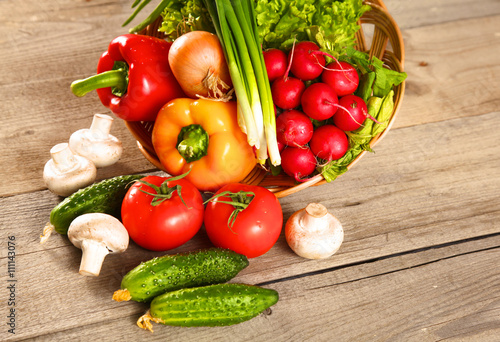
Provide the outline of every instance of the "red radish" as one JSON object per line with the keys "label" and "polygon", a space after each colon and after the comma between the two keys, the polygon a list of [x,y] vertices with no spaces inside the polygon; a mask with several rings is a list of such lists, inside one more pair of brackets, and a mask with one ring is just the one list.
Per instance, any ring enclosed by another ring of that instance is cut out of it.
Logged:
{"label": "red radish", "polygon": [[332,88],[326,84],[321,82],[311,84],[312,85],[306,88],[302,95],[301,102],[303,112],[313,119],[321,121],[334,116],[338,109],[338,97]]}
{"label": "red radish", "polygon": [[319,52],[319,48],[314,42],[304,41],[296,44],[288,54],[288,60],[291,65],[290,70],[294,76],[304,81],[312,80],[320,76],[324,69],[326,63],[324,55],[315,53],[315,52]]}
{"label": "red radish", "polygon": [[354,93],[359,85],[359,76],[355,68],[350,64],[346,62],[340,61],[342,62],[333,62],[327,65],[321,76],[321,80],[332,87],[338,96],[342,96]]}
{"label": "red radish", "polygon": [[368,113],[366,104],[363,99],[355,95],[347,95],[340,98],[339,103],[339,108],[333,119],[334,124],[339,128],[344,131],[352,131],[358,129],[363,123],[367,117]]}
{"label": "red radish", "polygon": [[344,131],[332,125],[324,125],[317,128],[314,132],[309,144],[311,150],[316,157],[329,161],[339,159],[344,156],[348,149],[349,145],[348,138]]}
{"label": "red radish", "polygon": [[284,76],[287,69],[287,54],[283,51],[275,48],[274,48],[263,51],[264,62],[266,67],[269,80],[271,82],[279,78]]}
{"label": "red radish", "polygon": [[292,77],[285,76],[277,79],[272,83],[271,88],[272,97],[274,104],[278,107],[282,109],[292,109],[298,107],[300,104],[302,94],[306,88],[304,83],[300,80],[296,78]]}
{"label": "red radish", "polygon": [[277,140],[278,149],[280,153],[281,153],[286,146],[278,141]]}
{"label": "red radish", "polygon": [[297,110],[290,110],[284,112],[278,116],[276,120],[277,137],[277,141],[287,146],[301,146],[307,144],[313,135],[313,126],[312,122],[307,115]]}
{"label": "red radish", "polygon": [[284,149],[281,153],[281,165],[284,172],[298,181],[304,181],[303,178],[308,176],[314,172],[316,168],[316,159],[314,155],[308,147],[304,146],[305,147],[288,147]]}

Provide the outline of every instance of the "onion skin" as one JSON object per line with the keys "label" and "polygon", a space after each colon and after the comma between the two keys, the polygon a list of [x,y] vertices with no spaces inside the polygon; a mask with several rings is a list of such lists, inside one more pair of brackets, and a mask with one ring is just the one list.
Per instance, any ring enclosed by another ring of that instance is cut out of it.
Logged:
{"label": "onion skin", "polygon": [[186,95],[191,98],[224,98],[232,86],[231,78],[222,47],[217,36],[209,32],[203,31],[191,31],[181,36],[174,41],[170,49],[168,58],[171,70]]}

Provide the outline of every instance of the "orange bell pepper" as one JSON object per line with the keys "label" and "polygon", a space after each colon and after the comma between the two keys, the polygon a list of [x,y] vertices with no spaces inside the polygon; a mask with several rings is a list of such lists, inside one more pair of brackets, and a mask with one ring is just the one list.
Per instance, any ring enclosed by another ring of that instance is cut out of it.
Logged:
{"label": "orange bell pepper", "polygon": [[156,153],[166,172],[174,176],[180,175],[190,171],[186,178],[194,184],[200,191],[214,191],[227,184],[242,181],[256,165],[257,161],[253,149],[247,142],[247,138],[238,125],[237,120],[237,106],[235,101],[224,102],[206,99],[177,98],[167,103],[158,113],[152,133],[152,142]]}

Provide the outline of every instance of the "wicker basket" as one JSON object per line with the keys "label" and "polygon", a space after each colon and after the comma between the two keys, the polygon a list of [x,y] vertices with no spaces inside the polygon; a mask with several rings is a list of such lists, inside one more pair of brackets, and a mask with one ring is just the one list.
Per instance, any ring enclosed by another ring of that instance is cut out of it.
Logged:
{"label": "wicker basket", "polygon": [[[404,63],[404,47],[401,33],[396,23],[387,10],[382,0],[365,1],[366,4],[370,5],[372,9],[364,14],[360,20],[362,26],[356,35],[356,49],[367,52],[371,56],[375,56],[384,61],[386,68],[398,71],[403,71]],[[295,193],[310,186],[323,184],[327,181],[319,174],[302,183],[298,184],[293,178],[283,174],[276,176],[271,175],[258,164],[246,177],[241,183],[264,186],[274,193],[279,198]],[[157,168],[164,170],[153,148],[151,137],[154,122],[126,122],[127,127],[135,138],[142,154]],[[394,88],[394,111],[387,127],[382,133],[372,139],[370,146],[372,147],[386,135],[393,123],[403,99],[405,82]],[[158,20],[140,33],[152,36],[162,37],[162,33],[157,31],[162,21]],[[364,151],[348,165],[348,170],[363,157],[366,151]],[[368,31],[372,32],[370,46],[367,46],[367,38],[364,33]]]}

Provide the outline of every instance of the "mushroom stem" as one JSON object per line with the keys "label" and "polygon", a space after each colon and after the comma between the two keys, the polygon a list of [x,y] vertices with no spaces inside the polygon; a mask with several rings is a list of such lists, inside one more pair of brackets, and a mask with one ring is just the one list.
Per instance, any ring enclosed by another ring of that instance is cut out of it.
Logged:
{"label": "mushroom stem", "polygon": [[321,204],[317,203],[311,203],[306,206],[304,214],[301,217],[299,223],[301,227],[305,228],[310,231],[320,231],[324,230],[328,228],[329,222],[325,217],[328,213],[327,208]]}
{"label": "mushroom stem", "polygon": [[98,276],[100,272],[103,261],[107,254],[109,254],[109,251],[105,244],[105,243],[87,239],[82,241],[81,245],[82,253],[82,257],[79,272],[81,275],[90,276]]}
{"label": "mushroom stem", "polygon": [[96,139],[107,139],[111,130],[112,122],[113,124],[113,119],[111,116],[103,114],[95,114],[94,116],[89,130],[92,136]]}
{"label": "mushroom stem", "polygon": [[69,147],[68,143],[61,143],[52,147],[50,151],[51,156],[55,166],[57,170],[61,172],[61,173],[66,172],[74,168],[78,164],[78,160],[76,159],[74,154]]}

